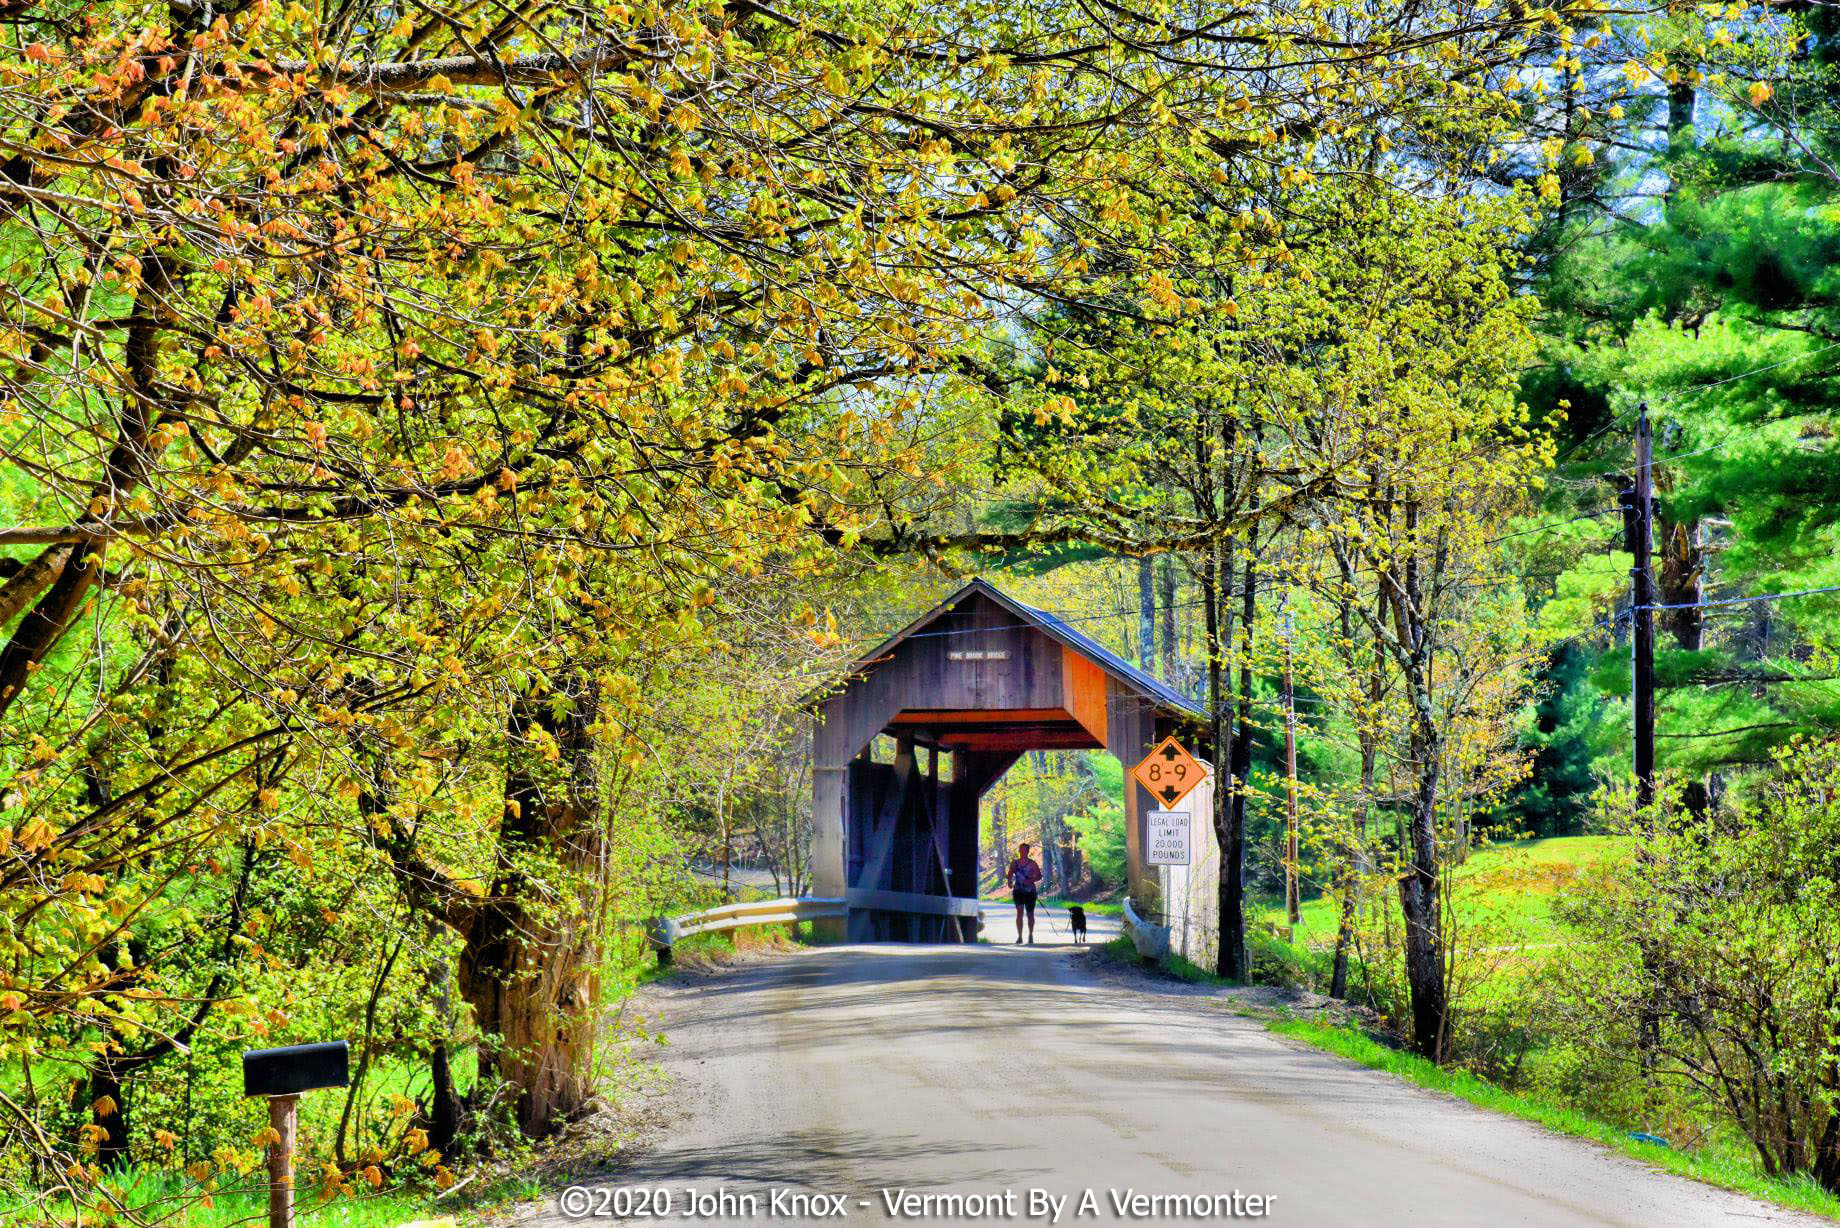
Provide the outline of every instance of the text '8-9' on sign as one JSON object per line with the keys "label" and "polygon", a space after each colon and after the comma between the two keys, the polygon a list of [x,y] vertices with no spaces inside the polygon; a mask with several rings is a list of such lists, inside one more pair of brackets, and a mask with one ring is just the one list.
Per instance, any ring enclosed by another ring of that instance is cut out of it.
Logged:
{"label": "text '8-9' on sign", "polygon": [[1132,776],[1166,809],[1171,808],[1200,783],[1205,775],[1205,768],[1173,737],[1167,737],[1132,769]]}
{"label": "text '8-9' on sign", "polygon": [[1146,864],[1153,865],[1185,866],[1191,864],[1191,813],[1165,810],[1148,810],[1146,814]]}

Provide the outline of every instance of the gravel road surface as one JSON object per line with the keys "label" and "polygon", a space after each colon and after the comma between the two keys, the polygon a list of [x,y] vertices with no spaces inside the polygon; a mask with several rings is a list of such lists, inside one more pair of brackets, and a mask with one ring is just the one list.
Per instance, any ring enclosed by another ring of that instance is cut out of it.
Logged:
{"label": "gravel road surface", "polygon": [[[1827,1224],[1667,1174],[1598,1147],[1422,1090],[1273,1035],[1191,987],[1107,974],[1045,925],[1034,947],[1007,944],[1009,921],[995,909],[986,918],[990,944],[965,947],[865,946],[815,949],[660,985],[649,998],[672,1042],[662,1058],[673,1079],[666,1120],[620,1173],[593,1181],[566,1217],[555,1198],[527,1224],[656,1222],[656,1218],[615,1214],[636,1186],[670,1191],[669,1217],[683,1224],[1249,1223],[1320,1226],[1536,1225],[1665,1228]],[[1227,1195],[1214,1214],[1196,1217],[1184,1203],[1138,1204],[1138,1215],[1112,1202],[1127,1191],[1140,1196]],[[965,1204],[917,1203],[891,1213],[883,1192],[966,1196]],[[706,1198],[725,1191],[707,1215],[685,1217],[689,1188]],[[1056,1222],[1050,1205],[1029,1202],[1031,1189],[1063,1202]],[[1270,1197],[1263,1218],[1252,1218],[1249,1194]],[[1076,1215],[1088,1190],[1097,1210]]]}

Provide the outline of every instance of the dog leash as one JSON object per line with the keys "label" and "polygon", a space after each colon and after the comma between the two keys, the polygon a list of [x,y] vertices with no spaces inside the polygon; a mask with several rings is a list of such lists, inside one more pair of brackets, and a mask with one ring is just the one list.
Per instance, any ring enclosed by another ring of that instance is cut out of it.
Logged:
{"label": "dog leash", "polygon": [[1074,936],[1071,930],[1066,931],[1062,931],[1058,925],[1053,920],[1051,911],[1044,909],[1044,915],[1056,934],[1058,934],[1072,938]]}

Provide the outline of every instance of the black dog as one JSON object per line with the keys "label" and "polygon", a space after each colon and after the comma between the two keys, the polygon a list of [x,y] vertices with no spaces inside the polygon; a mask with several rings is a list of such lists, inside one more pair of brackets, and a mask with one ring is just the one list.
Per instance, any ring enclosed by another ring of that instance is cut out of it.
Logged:
{"label": "black dog", "polygon": [[1076,943],[1084,943],[1087,935],[1087,923],[1084,908],[1078,905],[1070,905],[1068,909],[1073,937]]}

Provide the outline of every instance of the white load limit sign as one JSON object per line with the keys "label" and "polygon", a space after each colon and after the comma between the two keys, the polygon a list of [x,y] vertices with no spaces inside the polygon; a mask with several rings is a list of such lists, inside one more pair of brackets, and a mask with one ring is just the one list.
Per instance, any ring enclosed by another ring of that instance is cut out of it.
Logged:
{"label": "white load limit sign", "polygon": [[1149,809],[1146,813],[1146,864],[1151,865],[1176,865],[1185,866],[1191,864],[1191,815],[1187,812]]}

